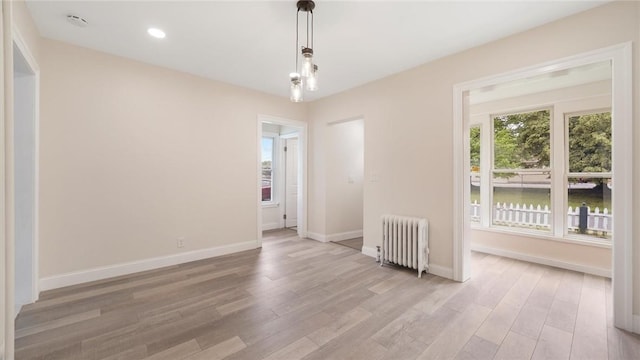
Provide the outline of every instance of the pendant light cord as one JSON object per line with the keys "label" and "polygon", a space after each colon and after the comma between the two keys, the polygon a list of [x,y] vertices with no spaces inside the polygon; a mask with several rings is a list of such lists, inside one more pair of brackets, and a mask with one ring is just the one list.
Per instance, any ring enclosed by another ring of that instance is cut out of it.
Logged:
{"label": "pendant light cord", "polygon": [[311,13],[311,47],[313,50],[314,46],[313,42],[314,36],[314,29],[313,18],[314,20],[313,12],[312,10],[308,11]]}
{"label": "pendant light cord", "polygon": [[306,47],[309,48],[309,11],[306,12],[307,17],[306,22]]}
{"label": "pendant light cord", "polygon": [[296,15],[296,35],[295,54],[295,71],[297,74],[298,70],[298,54],[299,34],[299,12],[300,10],[298,8]]}

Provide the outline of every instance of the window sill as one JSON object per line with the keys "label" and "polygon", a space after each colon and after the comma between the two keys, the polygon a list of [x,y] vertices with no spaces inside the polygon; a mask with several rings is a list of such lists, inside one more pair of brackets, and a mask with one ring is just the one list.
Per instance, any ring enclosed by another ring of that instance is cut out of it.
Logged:
{"label": "window sill", "polygon": [[262,204],[262,208],[275,208],[279,207],[279,203],[277,202],[263,202]]}
{"label": "window sill", "polygon": [[610,249],[612,248],[612,242],[609,240],[600,240],[587,238],[577,235],[569,235],[565,237],[559,237],[540,232],[526,231],[521,231],[511,228],[495,227],[485,228],[478,224],[471,224],[471,229],[480,231],[520,236],[534,238],[543,240],[554,241],[573,244]]}

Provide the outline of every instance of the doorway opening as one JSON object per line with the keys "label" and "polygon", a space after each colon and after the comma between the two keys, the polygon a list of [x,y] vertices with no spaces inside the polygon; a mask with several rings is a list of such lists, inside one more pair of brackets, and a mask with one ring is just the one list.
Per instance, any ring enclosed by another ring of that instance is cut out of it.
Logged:
{"label": "doorway opening", "polygon": [[361,252],[363,245],[363,219],[364,207],[363,203],[364,185],[364,120],[361,116],[327,123],[326,131],[326,189],[326,240],[355,249]]}
{"label": "doorway opening", "polygon": [[22,306],[36,301],[39,295],[38,284],[38,198],[37,194],[38,182],[37,164],[38,160],[38,101],[39,71],[35,62],[28,50],[18,36],[14,41],[13,51],[14,77],[14,170],[15,253],[14,294],[15,316],[17,316]]}
{"label": "doorway opening", "polygon": [[[512,72],[454,86],[454,280],[465,281],[471,277],[471,249],[603,276],[607,270],[612,278],[613,311],[614,325],[632,332],[632,259],[630,253],[632,237],[632,179],[631,90],[631,43],[626,43]],[[585,250],[607,252],[608,269],[569,258]],[[519,241],[522,249],[543,246],[559,249],[547,257],[536,254],[528,254],[514,248]],[[586,126],[590,137],[602,140],[597,146],[580,139]],[[513,240],[487,245],[486,237],[507,238]],[[578,156],[587,147],[593,147],[590,151],[595,157]],[[604,268],[603,274],[597,273],[598,268]],[[615,215],[616,221],[606,221]]]}
{"label": "doorway opening", "polygon": [[259,247],[261,244],[263,231],[288,229],[296,232],[301,238],[306,236],[306,195],[305,191],[306,173],[306,136],[307,124],[302,122],[262,115],[258,117],[258,139],[259,149],[258,184],[259,188],[258,219]]}

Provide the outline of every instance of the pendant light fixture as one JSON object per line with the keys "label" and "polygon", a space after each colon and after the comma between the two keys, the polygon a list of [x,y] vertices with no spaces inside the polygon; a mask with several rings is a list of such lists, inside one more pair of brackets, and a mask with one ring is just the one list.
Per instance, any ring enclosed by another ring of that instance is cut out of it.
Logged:
{"label": "pendant light fixture", "polygon": [[[290,99],[294,102],[299,102],[303,101],[303,88],[309,91],[316,91],[318,87],[317,84],[318,66],[313,63],[313,10],[316,4],[311,0],[300,0],[297,2],[296,25],[296,59],[295,64],[296,68],[296,72],[290,73]],[[301,11],[306,14],[305,24],[306,32],[306,43],[301,46],[299,36],[299,17]]]}

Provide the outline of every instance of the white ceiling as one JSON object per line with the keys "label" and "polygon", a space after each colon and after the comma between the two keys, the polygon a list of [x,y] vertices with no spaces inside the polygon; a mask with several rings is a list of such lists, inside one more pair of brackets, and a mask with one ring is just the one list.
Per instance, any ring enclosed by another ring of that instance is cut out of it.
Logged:
{"label": "white ceiling", "polygon": [[[288,74],[294,70],[296,1],[27,1],[27,5],[42,36],[169,68],[281,96],[288,97]],[[326,1],[318,0],[315,11],[315,61],[319,67],[319,92],[304,94],[307,101],[337,93],[454,53],[492,41],[602,4],[609,1],[410,1]],[[83,28],[72,25],[65,19],[69,13],[86,19],[90,25]],[[153,39],[146,33],[147,27],[159,27],[167,33],[166,39]]]}

